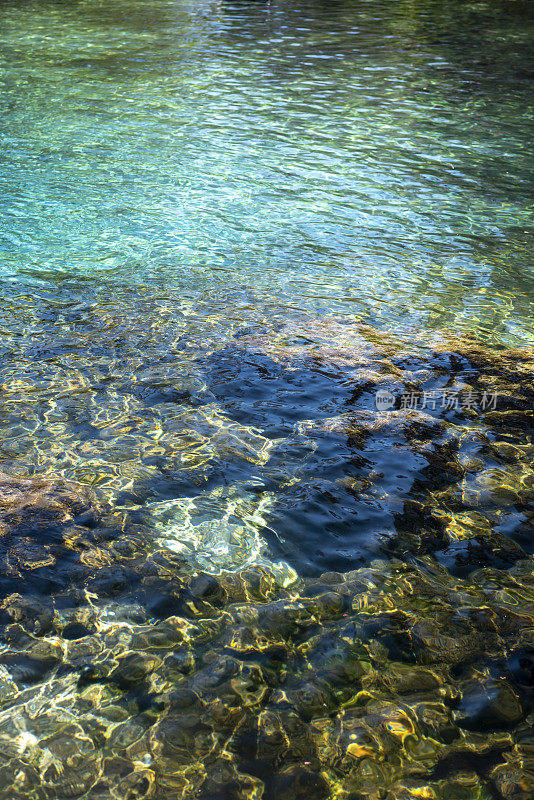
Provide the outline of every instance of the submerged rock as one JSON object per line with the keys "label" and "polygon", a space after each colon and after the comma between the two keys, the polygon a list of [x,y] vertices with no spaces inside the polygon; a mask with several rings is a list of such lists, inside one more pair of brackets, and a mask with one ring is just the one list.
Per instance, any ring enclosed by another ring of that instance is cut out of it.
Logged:
{"label": "submerged rock", "polygon": [[[302,320],[235,340],[196,366],[222,372],[225,396],[220,408],[175,408],[186,401],[165,387],[155,394],[146,375],[138,380],[131,408],[121,394],[113,408],[90,407],[91,423],[103,436],[83,443],[87,459],[106,453],[122,470],[115,477],[109,460],[105,483],[131,492],[122,510],[110,508],[82,485],[43,478],[0,477],[1,548],[0,780],[5,799],[122,798],[314,800],[487,800],[497,794],[507,800],[529,800],[534,794],[532,768],[534,582],[528,535],[534,482],[530,461],[531,354],[494,352],[472,341],[427,342],[417,351],[365,326],[334,320]],[[500,392],[498,409],[447,407],[401,408],[401,396],[460,387],[462,392]],[[230,392],[258,367],[260,400],[247,406]],[[240,481],[200,488],[214,456]],[[377,410],[374,396],[380,387],[394,395],[395,408]],[[316,546],[300,577],[287,562]],[[239,409],[247,423],[233,423],[223,403]],[[164,484],[163,501],[150,483],[157,471]],[[269,562],[267,536],[277,555]]]}
{"label": "submerged rock", "polygon": [[23,532],[37,528],[41,529],[66,522],[71,523],[79,519],[83,524],[92,523],[98,519],[99,509],[96,497],[87,487],[68,482],[43,478],[25,478],[0,474],[0,519],[5,527]]}
{"label": "submerged rock", "polygon": [[51,632],[54,628],[57,618],[53,602],[48,598],[42,598],[34,596],[23,596],[19,594],[14,594],[7,597],[3,602],[1,606],[5,621],[11,621],[19,624],[28,632],[37,635],[43,635]]}
{"label": "submerged rock", "polygon": [[135,686],[145,681],[150,674],[161,664],[161,660],[155,656],[132,652],[121,655],[118,659],[118,663],[114,670],[109,674],[109,680],[114,682],[121,688],[127,688]]}

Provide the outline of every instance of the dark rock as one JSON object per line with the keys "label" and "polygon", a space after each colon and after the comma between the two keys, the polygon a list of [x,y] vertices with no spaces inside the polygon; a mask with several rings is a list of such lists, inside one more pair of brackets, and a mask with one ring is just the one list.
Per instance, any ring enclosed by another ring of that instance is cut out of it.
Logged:
{"label": "dark rock", "polygon": [[189,590],[194,597],[204,600],[217,605],[224,602],[226,595],[220,582],[212,576],[204,573],[202,573],[192,578],[189,584]]}
{"label": "dark rock", "polygon": [[190,650],[183,648],[177,648],[165,659],[164,666],[166,671],[170,678],[179,677],[190,674],[195,669],[195,660],[193,654]]}
{"label": "dark rock", "polygon": [[80,668],[78,683],[78,690],[81,691],[87,686],[91,684],[107,682],[109,678],[110,670],[108,665],[102,663],[98,664],[87,664]]}
{"label": "dark rock", "polygon": [[325,679],[322,684],[317,680],[303,683],[293,690],[288,689],[284,694],[296,711],[306,719],[330,714],[338,705],[332,691],[329,689],[327,681],[329,676],[327,674]]}
{"label": "dark rock", "polygon": [[45,599],[32,596],[22,596],[19,594],[13,594],[6,598],[2,605],[2,610],[9,619],[16,623],[20,623],[25,630],[35,635],[43,635],[48,633],[54,628],[55,614],[53,602],[46,598]]}
{"label": "dark rock", "polygon": [[523,717],[525,713],[520,701],[510,685],[505,680],[484,683],[472,682],[464,691],[456,716],[458,725],[464,729],[473,730],[482,730],[504,728],[517,724]]}
{"label": "dark rock", "polygon": [[74,640],[82,638],[90,635],[94,632],[94,628],[90,629],[81,623],[74,622],[67,625],[63,628],[61,633],[64,638],[70,640]]}
{"label": "dark rock", "polygon": [[119,657],[118,664],[116,668],[111,672],[109,678],[121,688],[127,689],[144,682],[151,672],[161,663],[160,659],[152,655],[131,652]]}
{"label": "dark rock", "polygon": [[326,800],[330,795],[329,787],[325,779],[320,773],[311,771],[301,766],[293,765],[286,768],[275,775],[273,782],[273,795],[279,800]]}
{"label": "dark rock", "polygon": [[32,658],[21,654],[19,655],[14,653],[4,655],[0,657],[0,664],[5,665],[16,683],[23,685],[32,685],[43,680],[58,663],[57,659],[50,658],[40,659]]}
{"label": "dark rock", "polygon": [[99,507],[94,494],[88,487],[72,482],[35,478],[28,479],[0,474],[0,518],[4,524],[20,532],[62,524],[69,522],[74,523],[75,519],[83,514],[91,513],[99,517]]}

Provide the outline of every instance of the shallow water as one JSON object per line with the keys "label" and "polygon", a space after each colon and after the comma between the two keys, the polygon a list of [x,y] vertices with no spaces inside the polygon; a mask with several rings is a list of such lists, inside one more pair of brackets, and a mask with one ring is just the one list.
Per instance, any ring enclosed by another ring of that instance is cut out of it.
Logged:
{"label": "shallow water", "polygon": [[[3,2],[0,8],[1,207],[0,541],[0,798],[126,797],[387,800],[490,800],[534,797],[531,759],[533,418],[532,271],[534,11],[522,2],[119,2]],[[474,409],[436,404],[403,412],[400,398],[410,392],[477,396]],[[394,394],[395,410],[381,414],[374,403],[378,388]],[[498,395],[494,410],[481,407],[483,392]]]}

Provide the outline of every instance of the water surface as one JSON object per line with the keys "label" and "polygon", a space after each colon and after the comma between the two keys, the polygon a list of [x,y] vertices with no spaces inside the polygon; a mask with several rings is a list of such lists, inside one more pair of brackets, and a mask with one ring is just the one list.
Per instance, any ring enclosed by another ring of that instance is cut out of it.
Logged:
{"label": "water surface", "polygon": [[[533,358],[531,353],[533,304],[533,10],[529,3],[412,1],[269,2],[88,0],[81,2],[3,2],[0,8],[0,291],[0,593],[0,798],[239,798],[335,800],[528,800],[534,793],[528,765],[532,719]],[[403,411],[399,399],[406,392],[498,394],[497,408],[438,407]],[[393,392],[397,408],[382,415],[374,404],[377,388]]]}
{"label": "water surface", "polygon": [[507,340],[528,336],[532,285],[532,13],[527,3],[401,3],[379,2],[294,3],[156,2],[5,3],[2,12],[2,270],[6,281],[32,283],[71,279],[127,285],[149,285],[215,295],[228,284],[279,296],[292,303],[342,309],[380,325],[471,326]]}

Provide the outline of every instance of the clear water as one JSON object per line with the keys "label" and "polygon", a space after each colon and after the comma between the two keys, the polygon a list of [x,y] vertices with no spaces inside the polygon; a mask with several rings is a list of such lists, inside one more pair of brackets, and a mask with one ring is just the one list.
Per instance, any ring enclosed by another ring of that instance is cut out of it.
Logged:
{"label": "clear water", "polygon": [[[89,0],[0,2],[0,800],[302,800],[531,800],[533,700],[534,353],[530,349],[533,316],[534,4],[525,2],[434,0]],[[495,413],[451,408],[380,413],[374,404],[377,387],[392,392],[499,392]]]}
{"label": "clear water", "polygon": [[149,3],[86,0],[82,2],[3,2],[0,34],[2,159],[0,163],[1,269],[6,292],[57,289],[85,296],[95,286],[150,287],[183,293],[193,301],[206,292],[220,310],[229,286],[259,298],[274,298],[285,305],[341,310],[383,327],[416,326],[478,329],[486,336],[513,343],[529,339],[532,314],[533,98],[532,7],[520,2],[221,2],[153,0]]}

